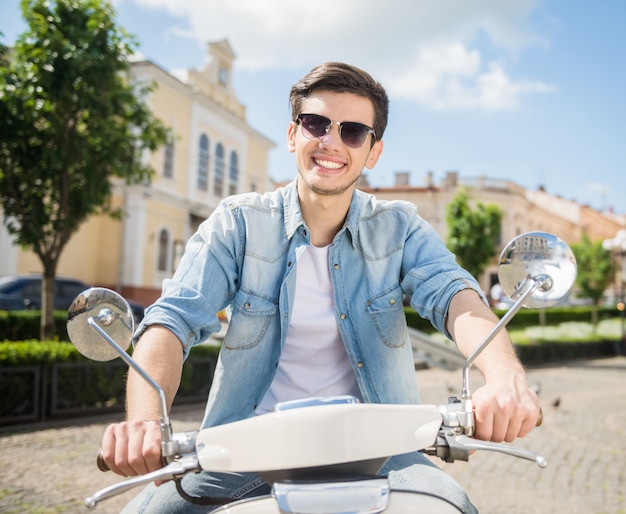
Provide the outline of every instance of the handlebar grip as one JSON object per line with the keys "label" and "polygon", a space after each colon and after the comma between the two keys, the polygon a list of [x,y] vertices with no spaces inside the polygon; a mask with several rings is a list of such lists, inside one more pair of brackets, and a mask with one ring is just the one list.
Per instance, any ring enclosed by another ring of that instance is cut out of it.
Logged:
{"label": "handlebar grip", "polygon": [[537,427],[542,425],[543,419],[543,412],[541,408],[540,409],[540,410],[538,418],[536,424]]}
{"label": "handlebar grip", "polygon": [[96,461],[98,469],[102,472],[110,471],[110,469],[104,460],[102,453],[102,452],[101,448],[98,452]]}

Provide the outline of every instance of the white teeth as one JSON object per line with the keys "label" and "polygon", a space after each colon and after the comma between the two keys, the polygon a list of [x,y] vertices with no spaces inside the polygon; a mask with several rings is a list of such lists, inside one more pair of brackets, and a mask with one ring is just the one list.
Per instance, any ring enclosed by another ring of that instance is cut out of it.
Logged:
{"label": "white teeth", "polygon": [[315,160],[316,164],[321,167],[329,169],[338,169],[344,166],[343,165],[343,164],[335,162],[323,160]]}

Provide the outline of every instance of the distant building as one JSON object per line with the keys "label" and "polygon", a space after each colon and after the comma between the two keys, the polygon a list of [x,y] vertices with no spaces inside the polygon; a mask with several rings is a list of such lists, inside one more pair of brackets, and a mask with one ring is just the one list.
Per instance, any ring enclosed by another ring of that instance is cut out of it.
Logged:
{"label": "distant building", "polygon": [[[422,186],[410,186],[409,172],[402,171],[395,173],[395,182],[393,186],[385,187],[372,187],[364,174],[358,184],[359,189],[372,193],[381,199],[396,199],[408,201],[416,205],[421,216],[430,222],[445,242],[448,234],[446,215],[447,206],[463,187],[469,192],[470,202],[496,205],[500,207],[503,213],[501,232],[501,248],[510,240],[523,233],[533,231],[541,231],[553,233],[569,244],[579,242],[584,232],[593,240],[602,240],[614,237],[618,230],[626,226],[626,216],[618,216],[599,212],[587,206],[549,194],[543,190],[529,191],[511,181],[500,180],[483,177],[471,178],[461,177],[457,171],[448,171],[440,184],[435,184],[432,174],[428,174]],[[497,280],[496,257],[493,262],[479,279],[484,290],[488,291]]]}
{"label": "distant building", "polygon": [[[127,186],[121,182],[116,183],[113,203],[126,213],[122,221],[103,216],[95,216],[86,222],[72,238],[64,251],[56,273],[81,279],[91,284],[117,289],[129,298],[148,304],[158,297],[163,279],[171,276],[186,242],[201,222],[211,214],[221,199],[232,194],[251,191],[264,192],[273,188],[268,172],[269,152],[276,144],[247,124],[245,107],[236,98],[232,81],[232,72],[235,55],[227,40],[209,43],[207,60],[202,70],[188,70],[185,77],[177,77],[148,60],[132,63],[133,80],[143,83],[153,83],[157,86],[148,101],[155,115],[172,129],[173,136],[168,145],[145,157],[157,172],[150,184]],[[0,275],[40,272],[41,267],[36,256],[13,245],[3,226],[0,230]]]}

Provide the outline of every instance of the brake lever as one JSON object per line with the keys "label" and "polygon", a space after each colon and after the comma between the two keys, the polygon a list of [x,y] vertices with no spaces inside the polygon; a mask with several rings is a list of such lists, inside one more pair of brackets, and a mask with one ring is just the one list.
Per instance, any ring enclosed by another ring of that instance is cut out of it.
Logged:
{"label": "brake lever", "polygon": [[155,481],[165,481],[178,478],[189,472],[197,472],[202,470],[200,466],[196,455],[188,455],[179,458],[171,462],[167,465],[155,471],[128,479],[124,481],[104,488],[98,491],[92,496],[85,500],[85,504],[87,508],[93,508],[100,502],[109,498],[116,496],[140,485]]}
{"label": "brake lever", "polygon": [[498,452],[511,456],[535,462],[541,468],[547,467],[548,463],[544,457],[536,453],[523,448],[514,446],[504,443],[498,443],[479,440],[462,433],[457,429],[440,430],[435,447],[424,450],[427,454],[436,456],[447,462],[453,462],[456,460],[468,461],[471,452],[481,450]]}
{"label": "brake lever", "polygon": [[535,462],[541,468],[547,467],[548,463],[544,457],[536,453],[520,447],[513,446],[508,444],[477,440],[464,434],[459,435],[451,434],[446,434],[446,438],[451,448],[453,447],[461,447],[468,452],[481,450],[492,451]]}

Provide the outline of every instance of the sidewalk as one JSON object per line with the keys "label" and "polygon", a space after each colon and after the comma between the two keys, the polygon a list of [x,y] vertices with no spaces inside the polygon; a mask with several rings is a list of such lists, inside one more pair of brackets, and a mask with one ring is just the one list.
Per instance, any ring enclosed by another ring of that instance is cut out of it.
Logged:
{"label": "sidewalk", "polygon": [[[544,414],[544,424],[518,443],[544,455],[550,463],[546,469],[540,469],[533,463],[494,453],[477,453],[466,463],[446,464],[435,460],[464,487],[482,513],[530,513],[547,514],[556,512],[626,514],[626,356],[609,359],[571,362],[563,365],[529,369],[529,380],[540,387]],[[33,427],[13,433],[0,433],[0,513],[85,513],[84,498],[99,488],[118,481],[120,477],[97,471],[95,464],[95,455],[104,427],[122,416],[94,418],[54,427]],[[427,369],[416,371],[424,403],[443,403],[450,394],[459,394],[462,372]],[[203,404],[178,408],[172,414],[174,429],[178,431],[194,430],[203,415]],[[136,493],[132,491],[120,497],[109,500],[97,507],[96,514],[115,513]],[[480,378],[473,373],[473,387],[480,385]]]}

